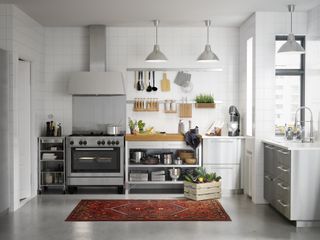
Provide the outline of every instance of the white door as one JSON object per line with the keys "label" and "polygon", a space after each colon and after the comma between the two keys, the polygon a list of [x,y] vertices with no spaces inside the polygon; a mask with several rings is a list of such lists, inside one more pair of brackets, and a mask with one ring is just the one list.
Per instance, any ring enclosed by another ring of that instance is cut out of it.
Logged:
{"label": "white door", "polygon": [[17,95],[18,103],[18,138],[19,160],[19,199],[22,200],[29,198],[31,195],[31,147],[30,143],[31,137],[31,133],[30,129],[31,125],[30,121],[31,113],[30,89],[31,81],[31,62],[19,60],[18,69],[18,76],[17,80],[18,96]]}

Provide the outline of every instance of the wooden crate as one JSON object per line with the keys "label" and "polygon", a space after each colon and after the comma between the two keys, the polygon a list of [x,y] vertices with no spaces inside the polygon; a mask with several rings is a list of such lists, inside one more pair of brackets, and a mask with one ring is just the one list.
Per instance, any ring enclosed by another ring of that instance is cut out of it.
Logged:
{"label": "wooden crate", "polygon": [[187,198],[198,201],[198,200],[217,199],[221,198],[221,181],[217,182],[215,181],[208,183],[197,183],[199,184],[187,182],[185,180],[184,185],[184,196]]}

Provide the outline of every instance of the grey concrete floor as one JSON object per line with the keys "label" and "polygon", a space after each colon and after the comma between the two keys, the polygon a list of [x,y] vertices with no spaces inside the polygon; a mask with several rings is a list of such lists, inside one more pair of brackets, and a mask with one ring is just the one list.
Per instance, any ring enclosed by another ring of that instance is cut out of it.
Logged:
{"label": "grey concrete floor", "polygon": [[[16,212],[0,218],[0,240],[94,240],[99,239],[122,240],[158,240],[181,240],[195,240],[246,239],[294,239],[305,240],[309,239],[316,240],[320,240],[320,228],[296,228],[273,209],[266,205],[255,205],[246,196],[240,195],[225,197],[220,201],[231,218],[232,222],[65,222],[64,220],[81,199],[115,199],[126,198],[126,196],[114,194],[95,195],[91,194],[59,195],[55,194],[47,195],[43,194],[33,199]],[[177,197],[176,195],[146,195],[136,194],[129,197],[139,199],[152,198],[159,199]]]}

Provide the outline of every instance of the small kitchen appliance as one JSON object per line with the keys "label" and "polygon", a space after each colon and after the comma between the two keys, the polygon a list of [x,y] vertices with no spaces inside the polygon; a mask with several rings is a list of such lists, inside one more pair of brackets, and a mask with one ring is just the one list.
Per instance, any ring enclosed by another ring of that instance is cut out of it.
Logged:
{"label": "small kitchen appliance", "polygon": [[228,136],[239,136],[240,134],[240,114],[238,110],[235,106],[234,107],[233,105],[229,107],[229,116],[230,114],[228,129]]}

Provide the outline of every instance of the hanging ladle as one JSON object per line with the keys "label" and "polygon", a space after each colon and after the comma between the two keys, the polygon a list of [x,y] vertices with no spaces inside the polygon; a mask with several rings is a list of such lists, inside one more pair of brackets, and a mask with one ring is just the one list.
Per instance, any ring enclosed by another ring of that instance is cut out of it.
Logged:
{"label": "hanging ladle", "polygon": [[153,73],[153,85],[152,89],[153,91],[157,91],[158,88],[155,86],[155,71],[151,72]]}
{"label": "hanging ladle", "polygon": [[151,71],[149,71],[148,74],[149,84],[146,90],[147,92],[151,92],[153,88],[152,87],[150,83],[151,81]]}

